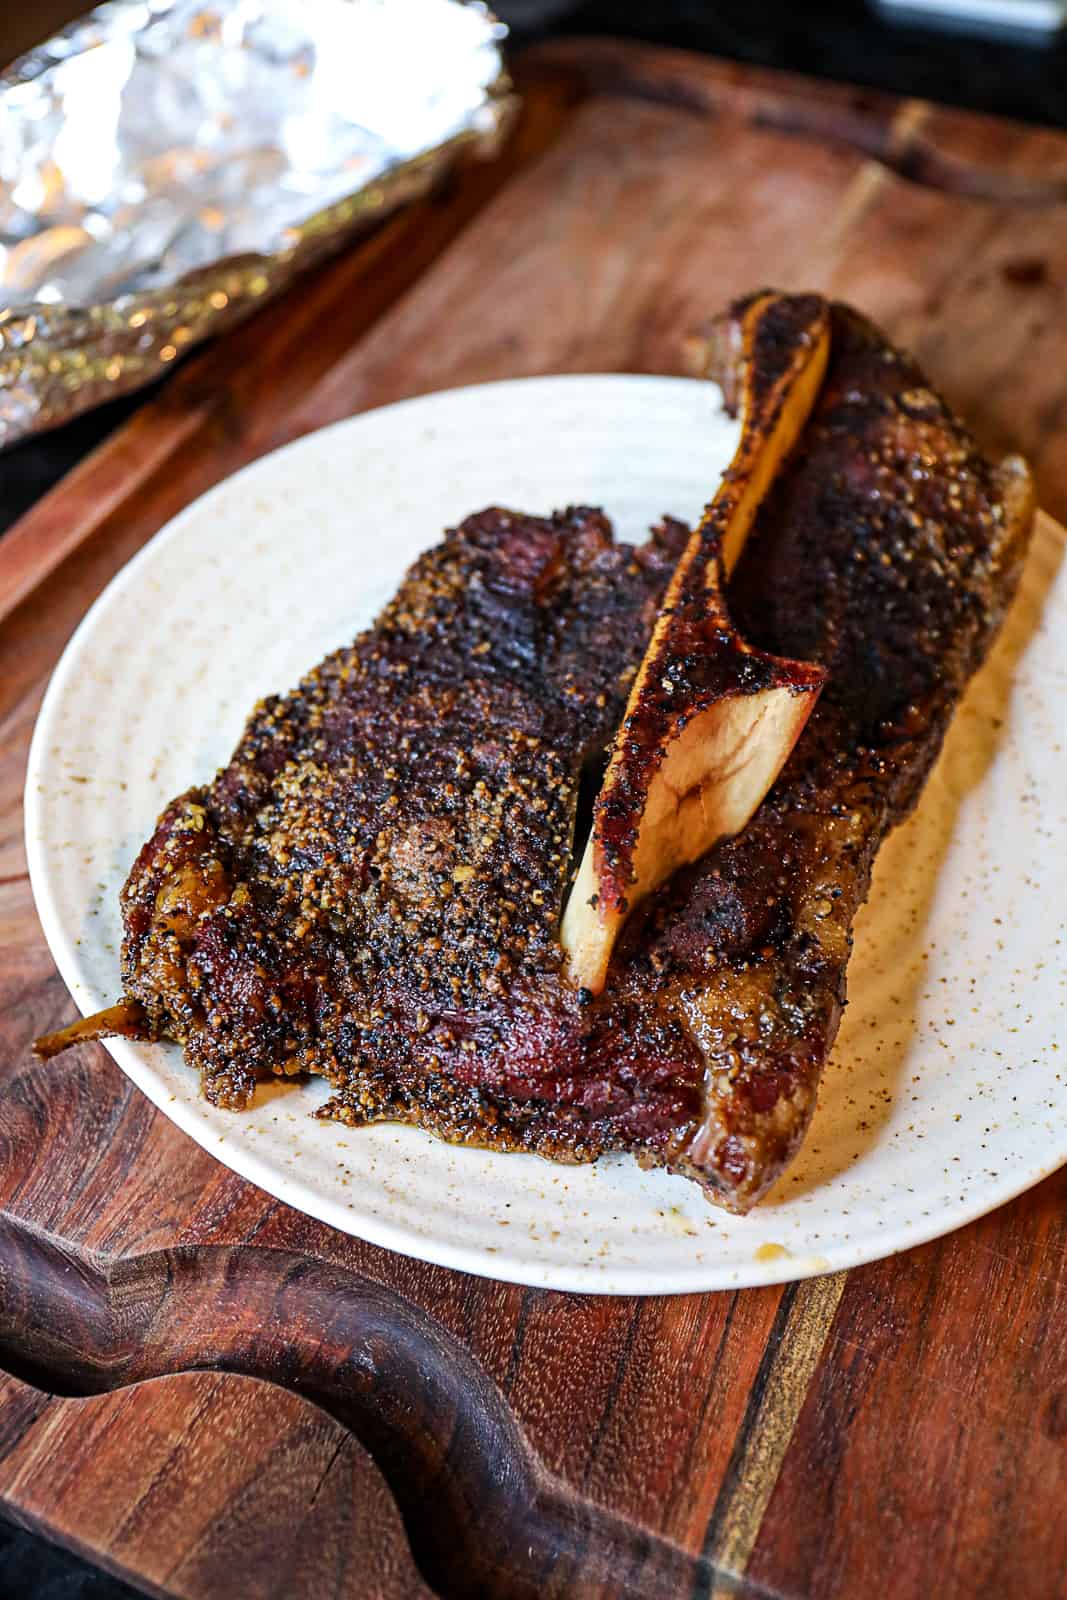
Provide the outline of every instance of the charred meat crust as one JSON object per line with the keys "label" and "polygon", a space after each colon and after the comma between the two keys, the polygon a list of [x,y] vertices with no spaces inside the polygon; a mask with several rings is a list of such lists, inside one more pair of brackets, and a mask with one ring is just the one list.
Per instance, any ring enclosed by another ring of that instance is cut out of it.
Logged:
{"label": "charred meat crust", "polygon": [[[178,1039],[216,1104],[240,1107],[267,1074],[321,1072],[335,1089],[327,1113],[356,1125],[388,1118],[418,1123],[449,1139],[582,1161],[617,1148],[694,1178],[717,1203],[744,1212],[767,1190],[801,1142],[843,1007],[851,930],[881,838],[913,805],[968,677],[981,662],[1014,590],[1033,508],[1024,467],[993,471],[914,365],[853,311],[833,307],[830,369],[798,451],[758,518],[727,594],[736,625],[760,649],[827,669],[830,681],[778,782],[744,832],[678,874],[630,918],[601,998],[566,986],[558,937],[582,766],[612,739],[687,530],[669,521],[641,550],[615,544],[602,514],[582,508],[546,519],[493,510],[471,518],[418,561],[375,626],[311,673],[294,693],[258,706],[233,758],[212,784],[175,800],[137,859],[123,894],[125,1015],[151,1036]],[[728,352],[737,309],[720,324],[714,348]]]}
{"label": "charred meat crust", "polygon": [[583,765],[610,738],[687,529],[667,521],[640,550],[616,544],[601,513],[580,509],[546,520],[493,509],[469,520],[418,561],[374,628],[312,673],[294,694],[259,706],[229,766],[208,790],[191,792],[170,806],[136,864],[124,893],[126,991],[141,1002],[155,1032],[179,1039],[213,1102],[240,1107],[267,1073],[322,1073],[338,1090],[330,1111],[348,1122],[413,1119],[450,1138],[579,1159],[602,1149],[605,1106],[635,1140],[676,1126],[681,1101],[692,1115],[699,1089],[700,1058],[676,1025],[652,1021],[627,1079],[585,1047],[582,998],[561,983],[557,930],[568,876],[576,799]]}
{"label": "charred meat crust", "polygon": [[834,306],[829,372],[797,457],[758,518],[730,587],[730,602],[739,627],[762,648],[815,661],[828,669],[828,684],[778,783],[741,837],[714,853],[664,894],[620,985],[624,992],[644,986],[646,965],[659,973],[659,1004],[681,1015],[705,1054],[707,1073],[704,1113],[696,1130],[681,1130],[671,1154],[676,1168],[711,1186],[730,1209],[746,1210],[763,1194],[798,1148],[813,1112],[818,1081],[841,1019],[853,918],[866,896],[876,852],[887,831],[910,812],[939,749],[960,694],[987,652],[1015,589],[1034,510],[1028,478],[1020,462],[992,469],[910,359],[892,350],[872,324],[843,306]]}

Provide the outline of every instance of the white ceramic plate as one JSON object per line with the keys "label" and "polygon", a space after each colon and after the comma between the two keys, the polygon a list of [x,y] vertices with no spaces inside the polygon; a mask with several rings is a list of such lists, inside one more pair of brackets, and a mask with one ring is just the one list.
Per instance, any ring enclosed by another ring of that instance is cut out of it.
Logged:
{"label": "white ceramic plate", "polygon": [[[448,1147],[415,1130],[384,1126],[358,1132],[311,1119],[321,1086],[264,1089],[249,1114],[226,1114],[204,1103],[176,1048],[110,1042],[115,1060],[164,1112],[219,1159],[291,1205],[376,1243],[453,1268],[567,1290],[638,1293],[697,1291],[766,1283],[859,1264],[942,1234],[1015,1195],[1067,1160],[1067,1055],[1054,1042],[1064,1003],[1067,822],[1067,596],[1061,530],[1043,518],[1019,600],[993,659],[972,686],[915,817],[886,844],[857,933],[847,1016],[802,1156],[753,1216],[738,1220],[710,1207],[692,1185],[617,1157],[583,1169]],[[41,920],[59,968],[86,1014],[119,993],[119,884],[164,802],[226,761],[256,697],[292,686],[307,667],[369,622],[413,558],[450,522],[495,501],[539,512],[574,501],[604,505],[625,537],[636,537],[663,512],[694,518],[732,452],[735,435],[711,384],[649,377],[591,376],[524,380],[438,394],[353,418],[260,461],[189,507],[120,574],[86,617],[59,665],[40,715],[29,764],[26,813],[30,867]]]}

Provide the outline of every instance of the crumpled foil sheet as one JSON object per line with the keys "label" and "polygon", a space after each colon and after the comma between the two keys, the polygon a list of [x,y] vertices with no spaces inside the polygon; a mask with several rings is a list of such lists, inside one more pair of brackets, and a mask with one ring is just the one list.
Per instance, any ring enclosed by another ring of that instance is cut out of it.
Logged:
{"label": "crumpled foil sheet", "polygon": [[354,233],[426,191],[463,150],[491,156],[506,133],[516,107],[499,48],[506,30],[482,4],[446,0],[111,0],[0,74],[0,447],[152,380],[188,347],[244,315]]}

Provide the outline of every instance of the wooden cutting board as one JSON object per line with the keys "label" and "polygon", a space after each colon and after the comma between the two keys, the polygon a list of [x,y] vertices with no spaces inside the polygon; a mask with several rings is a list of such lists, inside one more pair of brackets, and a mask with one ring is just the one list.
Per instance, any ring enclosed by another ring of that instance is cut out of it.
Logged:
{"label": "wooden cutting board", "polygon": [[864,1269],[778,1289],[652,1300],[588,1299],[482,1281],[398,1258],[297,1215],[224,1169],[153,1110],[98,1046],[35,1065],[27,1042],[74,1015],[38,929],[24,867],[20,794],[27,744],[45,682],[76,621],[117,568],[180,507],[241,464],[317,425],[417,392],[494,378],[570,370],[683,371],[685,335],[731,295],[764,282],[851,298],[912,350],[992,449],[1022,448],[1035,462],[1044,506],[1067,512],[1067,136],[621,43],[543,46],[518,63],[527,108],[515,139],[493,167],[469,170],[198,357],[0,542],[0,587],[14,606],[0,634],[2,966],[0,970],[0,1363],[0,1507],[159,1594],[195,1597],[484,1597],[837,1596],[1048,1597],[1067,1593],[1067,1173],[947,1240]]}

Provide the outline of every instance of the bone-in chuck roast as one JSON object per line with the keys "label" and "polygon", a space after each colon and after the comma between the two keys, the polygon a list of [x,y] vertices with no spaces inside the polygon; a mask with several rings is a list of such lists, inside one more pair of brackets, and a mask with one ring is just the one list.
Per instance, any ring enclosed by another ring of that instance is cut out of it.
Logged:
{"label": "bone-in chuck roast", "polygon": [[[689,530],[668,519],[638,548],[615,542],[603,513],[581,508],[542,518],[492,508],[468,519],[417,561],[374,626],[312,672],[294,692],[258,705],[228,767],[166,808],[123,889],[125,1001],[94,1028],[178,1040],[214,1103],[239,1109],[270,1074],[323,1074],[334,1090],[325,1112],[355,1126],[388,1119],[418,1124],[450,1140],[574,1161],[621,1149],[695,1179],[713,1201],[744,1212],[768,1189],[802,1141],[843,1007],[851,931],[882,837],[913,807],[963,689],[989,647],[1014,590],[1033,514],[1029,475],[1016,459],[992,468],[913,363],[852,310],[831,308],[828,368],[806,427],[763,502],[727,588],[732,623],[755,649],[825,670],[825,686],[778,780],[741,833],[679,871],[637,905],[618,938],[600,994],[571,981],[560,944],[560,921],[605,763]],[[722,318],[710,349],[726,362],[747,301]],[[47,1051],[94,1033],[93,1019],[41,1045]],[[718,371],[726,394],[736,393],[736,373]]]}

